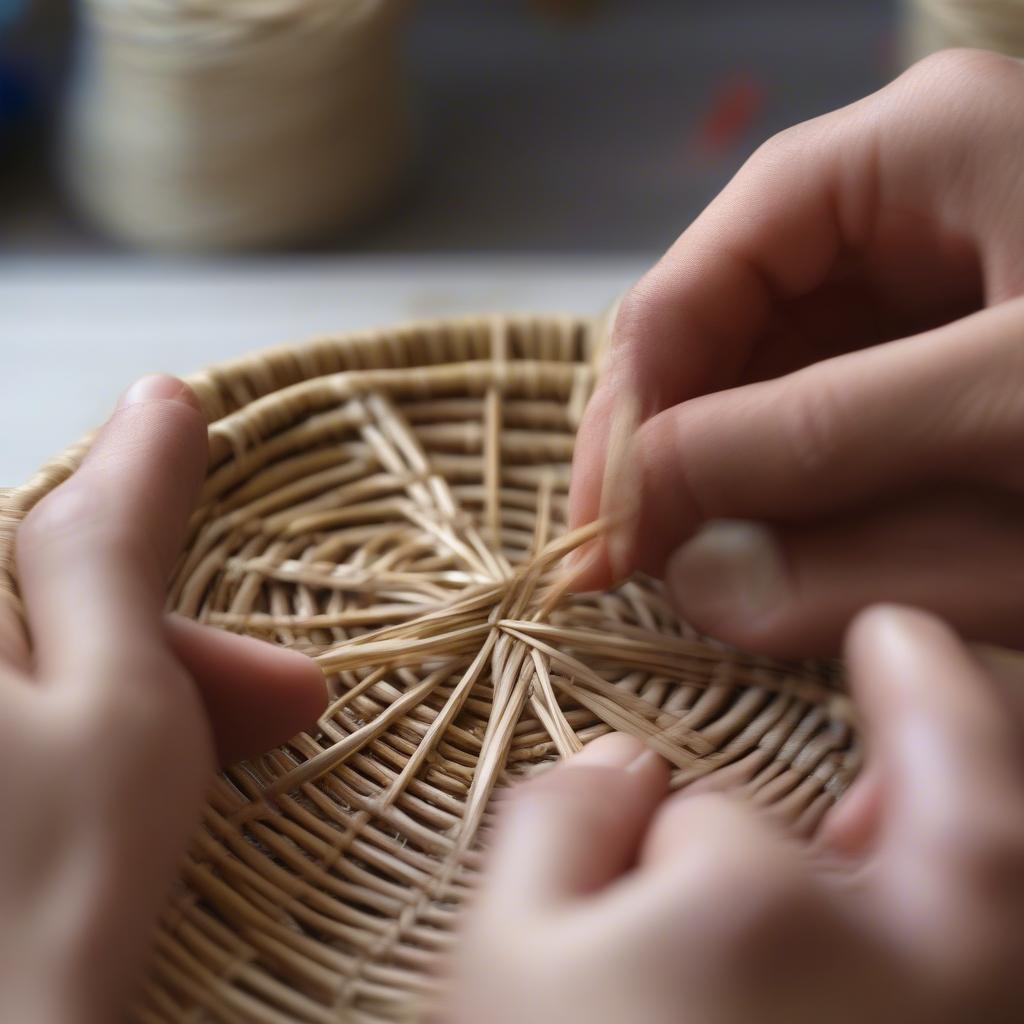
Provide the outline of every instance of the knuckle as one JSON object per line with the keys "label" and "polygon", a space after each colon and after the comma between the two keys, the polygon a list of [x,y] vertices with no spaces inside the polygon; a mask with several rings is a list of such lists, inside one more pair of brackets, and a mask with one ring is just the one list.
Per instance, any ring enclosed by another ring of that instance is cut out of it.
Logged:
{"label": "knuckle", "polygon": [[805,159],[809,133],[814,131],[814,125],[821,122],[821,117],[810,120],[789,126],[768,137],[755,150],[747,163],[754,165],[766,164],[772,166]]}
{"label": "knuckle", "polygon": [[703,910],[699,913],[701,972],[704,976],[717,975],[723,979],[741,979],[754,988],[780,967],[776,952],[785,947],[788,957],[805,947],[814,922],[805,889],[781,877],[755,877],[752,872],[741,878],[731,873],[709,878],[703,897]]}
{"label": "knuckle", "polygon": [[62,542],[65,538],[76,536],[81,523],[97,517],[96,501],[89,490],[67,482],[48,494],[33,507],[20,525],[18,532],[18,545],[36,547]]}
{"label": "knuckle", "polygon": [[85,551],[101,556],[111,564],[150,566],[155,562],[155,550],[151,540],[132,528],[122,510],[112,506],[99,490],[77,480],[71,480],[57,488],[41,500],[28,514],[20,525],[17,536],[19,555],[23,557],[29,552],[37,554],[41,552],[58,553],[70,550]]}
{"label": "knuckle", "polygon": [[987,831],[984,838],[960,831],[957,835],[949,837],[946,844],[947,856],[970,890],[993,906],[1004,907],[1010,904],[1024,907],[1024,824],[1005,819]]}
{"label": "knuckle", "polygon": [[923,116],[945,140],[956,148],[977,147],[979,138],[994,132],[1000,133],[999,141],[1005,146],[1004,134],[1008,124],[1017,124],[1021,121],[1020,106],[1012,98],[1024,91],[1024,67],[1015,59],[989,51],[970,49],[950,49],[931,54],[914,65],[897,80],[896,88],[908,95],[914,101],[909,110],[918,122]]}
{"label": "knuckle", "polygon": [[656,266],[648,271],[630,287],[620,300],[616,309],[612,346],[614,352],[628,351],[635,340],[642,335],[645,323],[649,320],[652,307],[656,305],[660,289]]}
{"label": "knuckle", "polygon": [[762,940],[778,934],[780,924],[805,910],[806,890],[789,872],[765,876],[756,874],[751,864],[751,869],[744,877],[723,878],[722,897],[729,893],[738,893],[744,898],[735,901],[731,914],[726,915],[725,935],[739,948],[755,943],[760,946]]}
{"label": "knuckle", "polygon": [[1024,74],[1018,61],[1005,55],[986,50],[966,48],[950,48],[930,54],[911,66],[903,76],[907,83],[917,87],[935,88],[961,96],[966,92],[973,94],[997,92],[1001,93],[1001,105],[1006,103],[1005,92],[1001,92],[1009,83],[1018,87],[1024,82]]}
{"label": "knuckle", "polygon": [[800,946],[818,910],[816,893],[798,862],[748,846],[740,848],[731,834],[716,839],[694,836],[683,853],[686,861],[684,881],[691,893],[691,913],[704,938],[703,947],[714,963],[747,964],[765,956],[767,951],[783,939]]}
{"label": "knuckle", "polygon": [[801,386],[794,387],[779,422],[783,435],[783,443],[798,477],[814,480],[835,470],[842,460],[843,444],[844,405],[839,392],[823,374],[812,383],[797,376]]}
{"label": "knuckle", "polygon": [[557,815],[565,822],[571,822],[573,828],[590,833],[614,833],[620,826],[623,800],[629,798],[618,773],[578,766],[568,767],[558,766],[512,791],[509,810],[513,814],[524,808],[544,808]]}
{"label": "knuckle", "polygon": [[642,318],[642,312],[648,303],[648,296],[650,273],[649,271],[631,285],[619,301],[616,313],[615,327],[617,336],[628,332]]}
{"label": "knuckle", "polygon": [[132,758],[149,754],[160,757],[172,752],[182,738],[200,729],[203,720],[193,682],[183,671],[167,663],[166,656],[160,652],[127,671],[124,665],[94,663],[87,670],[91,678],[90,684],[82,687],[81,699],[68,706],[72,717],[71,728],[86,745],[115,743]]}

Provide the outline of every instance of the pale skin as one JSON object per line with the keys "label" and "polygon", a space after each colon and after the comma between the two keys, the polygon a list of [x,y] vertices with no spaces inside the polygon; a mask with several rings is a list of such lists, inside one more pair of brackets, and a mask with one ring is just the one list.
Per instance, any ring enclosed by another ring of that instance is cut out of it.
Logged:
{"label": "pale skin", "polygon": [[[845,650],[869,745],[869,771],[828,820],[816,848],[804,850],[734,798],[715,792],[667,794],[667,766],[629,737],[607,736],[509,798],[457,963],[451,1015],[455,1021],[730,1022],[1019,1020],[1024,1004],[1024,676],[1012,662],[966,645],[963,639],[1022,643],[1024,432],[1024,261],[1024,68],[991,55],[956,53],[932,58],[871,98],[786,133],[763,148],[622,304],[607,373],[582,427],[571,494],[574,526],[599,513],[610,411],[626,402],[641,412],[629,463],[639,468],[637,520],[619,523],[613,563],[598,543],[575,569],[577,587],[603,586],[636,567],[663,577],[681,613],[710,634],[775,654]],[[18,536],[18,566],[32,639],[0,608],[0,821],[0,1018],[51,1024],[116,1020],[136,984],[152,925],[216,764],[270,746],[314,720],[326,700],[318,669],[303,658],[165,617],[162,597],[205,466],[205,427],[189,392],[171,377],[145,378],[111,418],[82,469],[31,512]]]}
{"label": "pale skin", "polygon": [[145,378],[127,393],[78,472],[36,506],[18,531],[18,571],[32,638],[31,652],[16,617],[0,605],[0,822],[0,1019],[38,1024],[105,1024],[120,1019],[145,957],[150,934],[189,832],[194,828],[215,763],[262,751],[311,723],[327,703],[320,669],[301,655],[163,615],[166,582],[206,468],[206,426],[191,392],[171,376]]}
{"label": "pale skin", "polygon": [[[1017,663],[966,647],[953,628],[973,639],[1024,644],[1024,110],[1024,65],[989,54],[953,51],[926,60],[878,94],[769,141],[625,299],[617,316],[606,374],[585,416],[577,445],[571,496],[573,526],[627,501],[601,501],[605,475],[641,497],[611,539],[594,543],[576,565],[578,590],[604,586],[638,568],[663,577],[679,612],[720,639],[779,655],[844,652],[870,746],[868,771],[831,816],[810,853],[734,798],[716,792],[666,794],[667,768],[632,739],[611,735],[516,793],[499,820],[490,866],[458,957],[453,1017],[458,1024],[551,1021],[642,1024],[855,1021],[947,1022],[1021,1020],[1024,1003],[1024,673]],[[623,408],[640,413],[629,450],[609,460],[608,434]]]}

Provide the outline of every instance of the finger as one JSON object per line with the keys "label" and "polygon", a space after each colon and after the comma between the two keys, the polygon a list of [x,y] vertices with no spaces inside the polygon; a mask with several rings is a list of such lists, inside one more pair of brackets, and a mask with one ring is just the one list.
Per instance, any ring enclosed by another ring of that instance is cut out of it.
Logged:
{"label": "finger", "polygon": [[31,511],[18,531],[17,550],[19,576],[41,678],[81,681],[83,674],[97,682],[147,675],[155,657],[166,647],[162,611],[167,576],[181,544],[187,521],[206,468],[206,425],[193,394],[174,377],[145,377],[130,389],[97,438],[80,468]]}
{"label": "finger", "polygon": [[10,505],[10,490],[0,488],[0,535],[3,539],[5,552],[0,563],[0,664],[19,672],[27,672],[31,664],[30,652],[22,614],[21,604],[14,579],[13,539],[20,519]]}
{"label": "finger", "polygon": [[881,824],[882,804],[882,781],[874,765],[868,765],[854,781],[850,788],[826,815],[815,838],[818,847],[851,858],[865,855],[875,842]]}
{"label": "finger", "polygon": [[482,897],[485,912],[514,915],[536,910],[547,910],[560,903],[594,892],[610,882],[631,866],[648,820],[668,787],[667,765],[638,740],[618,733],[596,739],[572,760],[516,790],[502,809]]}
{"label": "finger", "polygon": [[32,664],[28,642],[18,604],[13,592],[9,591],[0,584],[0,663],[7,668],[26,673]]}
{"label": "finger", "polygon": [[[868,275],[892,305],[919,312],[921,330],[935,322],[933,307],[963,308],[965,299],[977,293],[977,259],[971,252],[972,235],[986,227],[999,181],[978,142],[983,135],[1004,136],[1007,77],[1019,89],[1020,69],[993,54],[937,54],[873,96],[784,133],[759,149],[733,180],[634,289],[621,306],[605,384],[609,391],[631,390],[641,399],[645,418],[682,401],[738,383],[780,307],[816,292],[850,253],[867,260]],[[599,431],[590,424],[601,416],[597,406],[586,414],[581,435],[598,441],[579,444],[574,461],[572,527],[596,517],[604,455]],[[817,341],[845,328],[858,306],[837,305],[834,330],[822,316],[810,317]],[[1013,260],[990,259],[991,294],[1004,298],[1017,291],[1004,269]],[[864,344],[886,339],[884,331],[863,338]],[[945,139],[940,159],[933,144],[936,136]],[[897,243],[909,238],[914,258]],[[990,240],[1013,232],[988,230]],[[979,175],[989,183],[985,190],[975,187]]]}
{"label": "finger", "polygon": [[700,522],[716,518],[800,520],[843,512],[882,496],[888,498],[931,482],[982,482],[1020,490],[1024,482],[1017,453],[1024,430],[1024,405],[1018,400],[1022,379],[1018,334],[1024,318],[1024,300],[1015,300],[926,334],[813,365],[790,376],[699,398],[667,410],[643,425],[633,442],[640,483],[639,515],[626,548],[626,565],[659,574],[670,551],[688,538]]}
{"label": "finger", "polygon": [[[850,789],[824,819],[817,837],[820,846],[848,857],[864,855],[875,843],[882,820],[884,780],[877,761],[872,759],[854,782]],[[973,646],[972,652],[995,684],[1017,722],[1024,728],[1024,656],[1020,652],[989,646]]]}
{"label": "finger", "polygon": [[701,964],[738,971],[737,979],[750,984],[763,966],[767,977],[793,956],[810,942],[826,917],[823,897],[795,843],[771,825],[765,817],[732,797],[717,793],[688,794],[683,792],[666,801],[656,814],[642,847],[638,871],[606,895],[602,902],[603,921],[628,935],[632,931],[650,947],[666,948],[693,966],[700,977]]}
{"label": "finger", "polygon": [[928,914],[945,911],[969,889],[977,896],[978,886],[987,887],[987,896],[1012,901],[1024,900],[1020,868],[1024,860],[1024,731],[1010,701],[948,626],[924,612],[879,605],[861,615],[851,627],[847,647],[851,683],[863,710],[871,754],[883,779],[881,853],[901,905],[912,903]]}
{"label": "finger", "polygon": [[[876,762],[869,762],[850,788],[825,818],[816,838],[819,846],[847,857],[863,856],[875,844],[882,819],[883,780]],[[1019,652],[996,648],[975,647],[973,652],[997,685],[1014,712],[1016,718],[1024,727],[1024,657]]]}
{"label": "finger", "polygon": [[169,616],[166,622],[167,635],[174,653],[196,682],[213,730],[219,762],[225,767],[243,758],[254,756],[282,743],[313,724],[326,707],[326,690],[323,675],[317,664],[300,653],[258,640],[206,627],[177,616]]}
{"label": "finger", "polygon": [[1024,498],[979,489],[974,491],[931,490],[847,516],[814,524],[770,526],[742,521],[713,521],[670,557],[664,573],[669,594],[681,616],[703,632],[742,647],[784,657],[836,654],[847,624],[859,610],[876,602],[913,604],[941,615],[973,639],[1016,645],[1024,643],[1024,629],[1019,598],[1024,582]]}
{"label": "finger", "polygon": [[[752,858],[763,868],[778,858],[788,861],[794,857],[796,849],[765,817],[733,796],[715,792],[691,794],[684,790],[663,803],[654,817],[641,849],[640,864],[643,871],[692,872],[695,881],[704,875],[717,873],[719,869],[711,866],[717,861],[719,851],[729,850],[729,866],[745,871]],[[680,859],[693,857],[684,864]],[[708,871],[699,866],[705,862]]]}

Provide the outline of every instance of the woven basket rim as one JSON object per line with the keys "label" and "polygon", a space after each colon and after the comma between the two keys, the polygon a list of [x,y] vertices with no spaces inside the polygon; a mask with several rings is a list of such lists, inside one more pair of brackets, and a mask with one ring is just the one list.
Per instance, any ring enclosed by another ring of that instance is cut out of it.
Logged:
{"label": "woven basket rim", "polygon": [[[528,327],[549,323],[582,327],[593,324],[598,334],[593,354],[595,372],[607,343],[608,314],[590,316],[567,313],[531,313],[513,314],[497,312],[433,318],[410,318],[386,327],[322,333],[258,348],[246,353],[218,361],[197,371],[179,375],[180,379],[195,391],[208,426],[241,408],[242,403],[232,407],[221,394],[219,403],[214,394],[235,378],[244,378],[249,384],[260,379],[270,382],[269,374],[289,363],[296,364],[304,352],[323,345],[371,345],[380,340],[398,337],[405,343],[416,333],[469,329],[487,329],[502,325]],[[23,482],[0,487],[0,517],[6,513],[23,518],[37,501],[73,472],[87,453],[98,430],[98,425],[48,459]],[[281,393],[289,387],[304,384],[306,377],[282,384],[275,383],[264,391],[254,393],[253,400]],[[4,537],[0,533],[0,568],[7,548]]]}

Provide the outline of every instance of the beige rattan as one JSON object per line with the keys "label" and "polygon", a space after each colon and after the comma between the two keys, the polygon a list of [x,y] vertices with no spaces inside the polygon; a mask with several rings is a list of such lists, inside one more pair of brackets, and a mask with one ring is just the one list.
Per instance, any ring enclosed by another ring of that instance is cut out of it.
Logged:
{"label": "beige rattan", "polygon": [[[263,637],[313,654],[328,675],[333,699],[317,730],[219,777],[161,926],[138,1020],[258,1022],[416,1019],[436,986],[433,969],[450,945],[458,908],[474,881],[496,791],[557,761],[611,728],[637,734],[671,761],[676,786],[715,770],[802,833],[810,833],[857,768],[858,752],[834,669],[814,664],[782,664],[744,655],[698,636],[674,616],[657,585],[639,578],[604,596],[566,597],[553,585],[560,556],[588,534],[566,537],[563,528],[574,432],[592,386],[597,332],[589,320],[522,318],[416,326],[279,348],[192,377],[210,423],[210,474],[170,591],[169,605],[203,622]],[[78,445],[9,497],[6,531],[0,538],[0,570],[10,573],[12,527],[34,502],[73,471],[85,447]]]}
{"label": "beige rattan", "polygon": [[169,249],[197,250],[292,244],[365,222],[395,187],[403,171],[408,144],[403,76],[397,46],[407,0],[175,0],[82,0],[72,84],[65,113],[64,168],[70,190],[86,216],[110,234],[136,245]]}
{"label": "beige rattan", "polygon": [[905,44],[908,60],[915,60],[935,51],[951,47],[969,47],[987,49],[1017,57],[1024,57],[1024,0],[903,0],[907,10]]}

